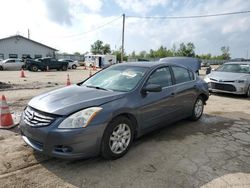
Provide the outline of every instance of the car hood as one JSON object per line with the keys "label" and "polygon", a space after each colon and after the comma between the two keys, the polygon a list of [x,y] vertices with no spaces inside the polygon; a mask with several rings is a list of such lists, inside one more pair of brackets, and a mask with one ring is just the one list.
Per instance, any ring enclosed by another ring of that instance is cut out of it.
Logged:
{"label": "car hood", "polygon": [[240,73],[224,72],[214,71],[207,76],[211,79],[215,79],[217,81],[232,81],[246,79],[249,77],[250,77],[250,74]]}
{"label": "car hood", "polygon": [[62,115],[68,115],[72,113],[88,107],[99,106],[103,104],[123,97],[126,94],[122,92],[116,92],[110,91],[100,90],[93,88],[88,88],[84,86],[73,85],[52,91],[38,96],[33,98],[28,104],[30,106],[38,110],[49,113],[53,114]]}

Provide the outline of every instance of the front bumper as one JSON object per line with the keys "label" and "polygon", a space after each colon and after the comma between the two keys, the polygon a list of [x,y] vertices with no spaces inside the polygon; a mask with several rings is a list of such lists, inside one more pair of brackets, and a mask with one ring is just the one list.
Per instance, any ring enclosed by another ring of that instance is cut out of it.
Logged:
{"label": "front bumper", "polygon": [[208,82],[209,91],[215,92],[228,93],[242,95],[242,94],[246,94],[247,90],[247,88],[246,84],[242,83],[230,82],[220,82],[210,81],[212,82]]}
{"label": "front bumper", "polygon": [[72,129],[57,129],[58,125],[62,122],[64,118],[57,118],[51,125],[44,127],[32,127],[24,122],[21,118],[20,124],[20,128],[23,140],[30,146],[35,150],[44,154],[50,156],[68,159],[85,158],[94,156],[98,155],[100,151],[101,141],[104,130],[105,124],[94,125],[90,125],[86,128]]}

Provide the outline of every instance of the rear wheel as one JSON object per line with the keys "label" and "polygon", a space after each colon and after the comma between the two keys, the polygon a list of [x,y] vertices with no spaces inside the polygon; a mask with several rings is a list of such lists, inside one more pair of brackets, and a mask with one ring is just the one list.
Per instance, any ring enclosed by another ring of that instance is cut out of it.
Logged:
{"label": "rear wheel", "polygon": [[4,70],[3,69],[2,65],[1,67],[0,65],[0,71]]}
{"label": "rear wheel", "polygon": [[36,65],[32,65],[31,67],[31,71],[37,72],[38,71],[38,67]]}
{"label": "rear wheel", "polygon": [[110,123],[105,131],[102,142],[101,153],[104,158],[113,160],[121,157],[125,155],[127,152],[134,138],[134,127],[132,123],[128,118],[122,116],[115,119]]}
{"label": "rear wheel", "polygon": [[192,117],[191,115],[190,119],[195,121],[199,119],[200,119],[201,115],[202,117],[204,106],[204,102],[202,97],[200,95],[196,100],[196,101],[193,108]]}
{"label": "rear wheel", "polygon": [[78,67],[76,65],[72,65],[72,69],[76,69]]}

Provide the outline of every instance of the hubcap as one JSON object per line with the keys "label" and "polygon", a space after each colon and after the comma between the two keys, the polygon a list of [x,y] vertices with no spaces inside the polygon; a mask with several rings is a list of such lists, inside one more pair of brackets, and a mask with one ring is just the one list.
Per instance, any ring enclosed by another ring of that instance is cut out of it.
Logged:
{"label": "hubcap", "polygon": [[130,127],[126,124],[122,123],[124,124],[119,124],[119,125],[115,127],[110,137],[109,144],[111,151],[116,154],[119,154],[126,150],[130,142],[131,138],[131,132]]}
{"label": "hubcap", "polygon": [[202,113],[203,109],[203,101],[200,99],[198,99],[195,105],[194,114],[195,112],[195,117],[199,117]]}

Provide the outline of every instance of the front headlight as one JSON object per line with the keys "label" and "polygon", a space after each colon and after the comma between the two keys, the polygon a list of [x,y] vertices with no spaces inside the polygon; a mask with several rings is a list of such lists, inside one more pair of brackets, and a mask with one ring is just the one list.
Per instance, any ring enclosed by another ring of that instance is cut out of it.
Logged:
{"label": "front headlight", "polygon": [[204,80],[207,84],[208,82],[209,84],[210,80],[209,76],[205,76]]}
{"label": "front headlight", "polygon": [[237,80],[234,82],[239,83],[245,83],[246,80]]}
{"label": "front headlight", "polygon": [[58,127],[59,128],[83,128],[88,126],[88,125],[91,121],[97,114],[97,113],[101,111],[103,109],[100,107],[91,107],[77,112],[73,114],[64,120]]}

